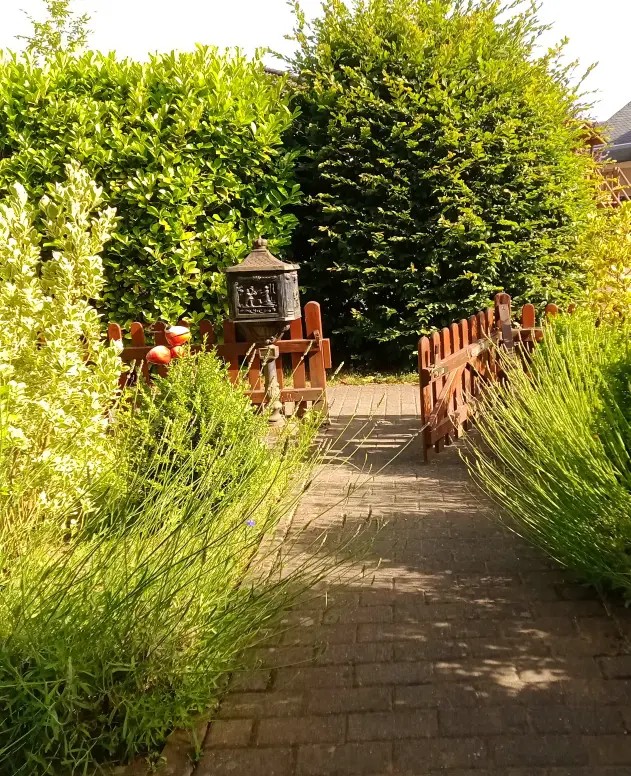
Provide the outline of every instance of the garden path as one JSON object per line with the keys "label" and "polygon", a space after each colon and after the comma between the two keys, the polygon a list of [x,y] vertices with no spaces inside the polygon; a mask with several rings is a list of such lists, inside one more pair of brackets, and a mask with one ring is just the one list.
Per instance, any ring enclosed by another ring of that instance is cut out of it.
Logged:
{"label": "garden path", "polygon": [[[488,510],[468,488],[466,471],[453,446],[424,467],[418,442],[418,391],[414,385],[338,387],[331,390],[332,437],[344,432],[333,446],[353,452],[352,461],[331,460],[303,498],[288,532],[298,537],[296,553],[306,552],[315,532],[327,528],[331,542],[344,540],[358,524],[373,538],[360,576],[343,567],[331,573],[313,597],[287,616],[288,629],[277,644],[258,651],[263,667],[235,678],[217,719],[209,728],[194,776],[383,776],[390,774],[473,776],[630,776],[631,764],[631,613],[603,602],[573,582],[541,554],[488,518]],[[377,473],[354,490],[346,502],[339,503],[364,461]]]}

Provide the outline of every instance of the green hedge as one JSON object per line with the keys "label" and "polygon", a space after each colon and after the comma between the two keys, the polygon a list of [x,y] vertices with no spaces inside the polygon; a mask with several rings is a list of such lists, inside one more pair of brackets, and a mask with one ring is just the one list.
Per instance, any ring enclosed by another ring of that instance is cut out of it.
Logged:
{"label": "green hedge", "polygon": [[578,115],[578,99],[554,53],[541,58],[534,49],[539,26],[533,9],[507,17],[494,0],[474,3],[418,0],[357,0],[352,10],[341,0],[325,0],[323,16],[310,28],[298,25],[298,52],[292,64],[297,74],[294,103],[301,111],[292,131],[295,148],[306,149],[299,159],[298,180],[305,194],[293,247],[304,264],[303,278],[337,326],[350,353],[390,364],[410,357],[419,334],[483,307],[499,289],[511,293],[516,302],[558,300],[577,294],[583,278],[571,252],[593,203],[588,156],[575,152],[584,145]]}
{"label": "green hedge", "polygon": [[107,282],[104,297],[104,313],[121,322],[136,318],[175,320],[184,312],[215,317],[225,307],[223,268],[246,256],[253,237],[264,233],[275,251],[287,244],[296,219],[287,208],[296,201],[298,189],[293,180],[293,154],[281,146],[281,136],[293,119],[282,92],[283,80],[266,74],[259,58],[252,61],[239,54],[230,55],[201,46],[191,53],[159,55],[144,63],[117,60],[115,56],[90,53],[74,58],[61,54],[42,67],[9,54],[0,57],[0,197],[16,179],[24,184],[29,194],[38,199],[51,181],[63,178],[63,167],[70,157],[80,161],[104,188],[105,203],[116,208],[120,222],[103,256]]}

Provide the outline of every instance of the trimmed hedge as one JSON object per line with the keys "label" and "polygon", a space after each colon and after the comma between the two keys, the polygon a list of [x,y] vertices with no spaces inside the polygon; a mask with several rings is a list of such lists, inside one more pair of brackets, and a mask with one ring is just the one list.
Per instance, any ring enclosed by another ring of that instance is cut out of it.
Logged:
{"label": "trimmed hedge", "polygon": [[64,164],[71,158],[79,160],[103,187],[105,203],[118,209],[118,225],[103,255],[107,283],[104,295],[104,313],[121,322],[136,318],[176,320],[183,312],[216,318],[225,307],[223,268],[244,257],[257,234],[268,236],[275,251],[287,244],[296,219],[288,208],[297,201],[298,189],[293,180],[293,154],[282,147],[281,136],[291,124],[292,114],[282,93],[283,79],[266,74],[260,59],[220,53],[216,48],[199,47],[192,53],[158,55],[144,64],[91,52],[75,58],[60,54],[42,66],[7,53],[0,56],[0,197],[17,179],[34,199],[40,198],[50,183],[63,177]]}
{"label": "trimmed hedge", "polygon": [[419,334],[482,308],[499,289],[509,292],[517,302],[562,301],[579,293],[584,277],[571,252],[594,205],[589,156],[576,152],[584,146],[577,97],[554,52],[542,57],[534,51],[539,26],[534,8],[506,17],[495,0],[473,3],[436,0],[357,0],[351,10],[343,0],[325,0],[323,14],[310,29],[299,23],[294,104],[300,111],[292,133],[293,146],[301,151],[297,175],[306,200],[296,211],[299,221],[292,250],[304,263],[302,277],[343,336],[347,352],[381,364],[405,361],[413,352]]}

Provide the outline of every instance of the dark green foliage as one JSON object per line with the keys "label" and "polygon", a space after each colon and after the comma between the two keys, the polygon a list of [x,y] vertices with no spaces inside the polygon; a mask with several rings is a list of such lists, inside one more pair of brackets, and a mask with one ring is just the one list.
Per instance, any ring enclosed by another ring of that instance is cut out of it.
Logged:
{"label": "dark green foliage", "polygon": [[291,136],[296,148],[307,148],[299,160],[298,180],[307,198],[297,212],[300,224],[294,240],[294,256],[305,263],[302,278],[323,304],[328,321],[335,322],[350,354],[388,363],[405,360],[413,352],[418,334],[482,308],[499,289],[509,292],[517,302],[563,301],[580,287],[583,275],[570,255],[582,225],[593,206],[588,156],[576,153],[582,143],[576,94],[568,84],[569,71],[558,66],[558,51],[538,58],[533,47],[540,27],[533,9],[507,15],[491,0],[472,3],[443,0],[357,0],[350,11],[342,0],[325,0],[323,17],[309,30],[298,23],[299,51],[291,64],[298,75],[294,99],[301,112]]}
{"label": "dark green foliage", "polygon": [[281,146],[281,137],[293,118],[281,94],[283,80],[266,74],[260,61],[221,54],[216,49],[200,47],[191,53],[159,55],[142,64],[90,52],[75,58],[60,54],[41,66],[9,55],[0,60],[0,196],[18,179],[32,196],[40,198],[49,182],[60,178],[68,158],[78,159],[103,186],[106,203],[117,208],[119,224],[103,256],[107,281],[103,305],[109,318],[122,322],[138,318],[175,320],[184,313],[217,318],[224,308],[223,268],[246,256],[254,236],[265,234],[275,251],[287,243],[296,219],[287,208],[297,200],[297,187],[292,180],[293,156]]}

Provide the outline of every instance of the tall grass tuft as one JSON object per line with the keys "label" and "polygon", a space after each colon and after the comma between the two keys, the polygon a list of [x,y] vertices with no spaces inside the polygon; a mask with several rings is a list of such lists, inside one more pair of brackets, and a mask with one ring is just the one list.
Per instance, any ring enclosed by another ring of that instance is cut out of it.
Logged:
{"label": "tall grass tuft", "polygon": [[[281,576],[272,541],[265,557],[259,549],[263,537],[269,537],[298,496],[314,456],[310,451],[317,422],[305,421],[270,446],[265,417],[255,413],[246,397],[229,384],[223,367],[211,353],[181,359],[155,389],[137,394],[133,408],[121,409],[111,440],[118,466],[104,474],[91,510],[63,536],[45,521],[31,530],[0,575],[0,773],[22,774],[89,773],[96,763],[124,760],[159,747],[170,730],[190,723],[195,713],[212,707],[244,649],[258,641],[290,602],[307,574],[318,575],[316,567]],[[7,522],[0,520],[0,543],[18,541]]]}
{"label": "tall grass tuft", "polygon": [[619,322],[596,326],[591,316],[577,315],[562,317],[546,329],[545,340],[535,351],[528,369],[514,361],[506,361],[507,383],[491,386],[480,401],[476,433],[468,439],[468,465],[475,481],[498,504],[500,514],[515,531],[529,539],[563,565],[597,588],[615,588],[631,600],[631,419],[630,386],[631,374],[630,323]]}

